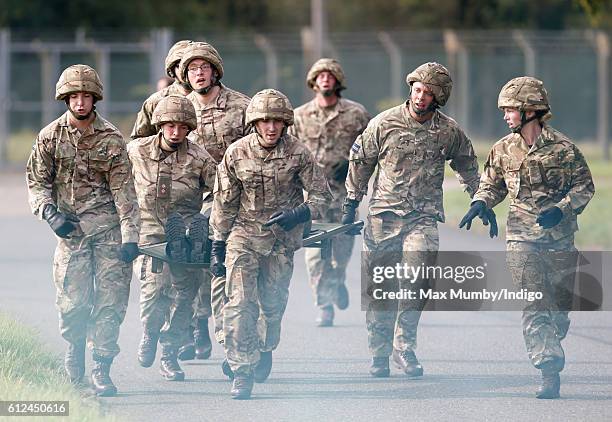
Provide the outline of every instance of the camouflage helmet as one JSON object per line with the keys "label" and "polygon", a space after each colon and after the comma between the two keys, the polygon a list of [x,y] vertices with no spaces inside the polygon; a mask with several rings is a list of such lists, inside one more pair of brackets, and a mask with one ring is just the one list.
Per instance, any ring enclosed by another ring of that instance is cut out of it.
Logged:
{"label": "camouflage helmet", "polygon": [[293,124],[294,118],[293,108],[288,98],[280,91],[273,89],[264,89],[253,96],[246,110],[246,124],[249,125],[259,120],[270,119],[283,120],[288,127]]}
{"label": "camouflage helmet", "polygon": [[103,85],[97,72],[90,66],[81,64],[77,64],[67,67],[62,73],[56,85],[56,89],[55,100],[62,100],[72,93],[83,92],[90,92],[96,100],[103,100]]}
{"label": "camouflage helmet", "polygon": [[223,62],[218,52],[211,44],[204,42],[194,42],[185,48],[179,67],[179,71],[180,77],[182,77],[184,82],[188,83],[189,80],[187,76],[189,63],[195,59],[202,59],[210,63],[218,72],[217,80],[221,79],[223,75]]}
{"label": "camouflage helmet", "polygon": [[192,102],[187,98],[183,96],[173,95],[169,95],[169,96],[162,98],[156,106],[152,115],[151,123],[158,128],[165,123],[176,122],[185,124],[192,130],[196,129],[197,125],[197,121],[195,109]]}
{"label": "camouflage helmet", "polygon": [[547,92],[542,81],[532,77],[524,76],[515,78],[507,82],[501,89],[498,99],[498,108],[515,108],[521,111],[541,111],[548,112],[542,117],[546,119],[552,116],[549,112],[550,109]]}
{"label": "camouflage helmet", "polygon": [[437,102],[439,106],[444,106],[450,97],[453,83],[447,68],[440,64],[435,62],[428,62],[417,67],[417,68],[407,75],[406,82],[411,88],[414,82],[420,82],[428,86],[433,93],[435,101]]}
{"label": "camouflage helmet", "polygon": [[169,77],[173,78],[177,78],[178,75],[175,74],[174,69],[180,62],[184,52],[185,48],[194,41],[188,40],[182,40],[175,43],[169,50],[165,60],[165,67],[166,73]]}
{"label": "camouflage helmet", "polygon": [[315,81],[317,77],[320,73],[324,71],[328,71],[333,74],[337,81],[340,90],[346,89],[345,84],[344,86],[345,76],[343,70],[340,64],[337,60],[330,58],[322,58],[315,62],[312,66],[309,71],[306,78],[306,82],[309,88],[313,89],[315,85]]}

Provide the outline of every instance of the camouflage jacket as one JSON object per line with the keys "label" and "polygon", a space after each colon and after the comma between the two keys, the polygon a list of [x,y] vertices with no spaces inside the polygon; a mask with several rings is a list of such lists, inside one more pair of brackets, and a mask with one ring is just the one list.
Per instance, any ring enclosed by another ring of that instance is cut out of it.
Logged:
{"label": "camouflage jacket", "polygon": [[125,142],[117,129],[98,114],[93,122],[82,134],[68,123],[70,114],[68,111],[42,130],[36,139],[27,164],[27,179],[29,195],[29,202],[32,212],[42,218],[43,207],[47,204],[55,204],[59,211],[76,215],[80,219],[79,228],[85,236],[94,235],[120,225],[123,242],[137,242],[140,224],[138,207]]}
{"label": "camouflage jacket", "polygon": [[283,136],[271,151],[264,149],[258,141],[259,134],[251,133],[230,146],[218,167],[211,218],[214,239],[247,246],[252,250],[265,255],[269,254],[277,240],[290,250],[296,250],[302,246],[303,223],[298,225],[290,231],[286,232],[277,224],[267,228],[261,227],[275,212],[296,207],[304,202],[304,190],[309,194],[306,203],[310,209],[312,218],[315,219],[324,214],[331,200],[331,194],[321,169],[315,163],[311,153],[300,141],[289,135]]}
{"label": "camouflage jacket", "polygon": [[251,98],[245,95],[221,85],[221,89],[217,97],[209,104],[202,106],[197,98],[198,93],[192,92],[187,97],[193,102],[196,112],[198,128],[190,133],[189,138],[203,146],[217,162],[220,162],[228,146],[246,135],[245,118],[245,112]]}
{"label": "camouflage jacket", "polygon": [[[510,198],[506,240],[527,241],[551,241],[560,239],[573,234],[578,229],[576,216],[582,212],[594,194],[595,189],[589,168],[583,156],[576,146],[565,135],[544,124],[542,132],[530,148],[519,134],[509,134],[494,144],[487,158],[478,191],[472,200],[482,200],[490,207],[494,207],[509,194]],[[553,206],[559,207],[563,213],[563,218],[559,224],[549,229],[544,229],[536,223],[537,214]]]}
{"label": "camouflage jacket", "polygon": [[442,184],[444,177],[444,163],[448,160],[465,190],[472,196],[478,188],[479,178],[476,156],[470,141],[455,121],[439,111],[435,112],[430,120],[421,124],[412,118],[405,103],[383,112],[370,121],[366,129],[358,138],[351,148],[349,174],[346,182],[347,198],[360,201],[367,192],[368,182],[378,164],[378,169],[369,206],[369,212],[373,215],[388,211],[403,217],[414,211],[434,216],[438,221],[444,221]]}
{"label": "camouflage jacket", "polygon": [[151,124],[151,120],[153,112],[160,100],[170,95],[187,95],[188,93],[177,80],[173,84],[154,93],[145,100],[137,116],[130,138],[133,139],[155,135],[159,131]]}
{"label": "camouflage jacket", "polygon": [[141,215],[142,225],[140,236],[140,244],[147,244],[165,241],[164,228],[168,215],[173,212],[178,212],[185,220],[186,224],[190,223],[193,217],[201,211],[204,192],[212,192],[216,170],[216,164],[210,155],[202,147],[187,140],[183,142],[177,151],[167,154],[160,149],[161,133],[154,136],[138,139],[128,144],[128,152],[131,162]]}
{"label": "camouflage jacket", "polygon": [[306,144],[314,156],[316,163],[322,167],[329,183],[334,199],[331,208],[340,208],[346,194],[344,180],[336,181],[333,177],[333,166],[344,160],[348,160],[350,149],[356,138],[366,127],[370,117],[365,108],[360,104],[340,97],[338,102],[328,113],[324,112],[315,99],[297,108],[294,113],[295,117],[294,125],[289,127],[289,133],[293,135]]}

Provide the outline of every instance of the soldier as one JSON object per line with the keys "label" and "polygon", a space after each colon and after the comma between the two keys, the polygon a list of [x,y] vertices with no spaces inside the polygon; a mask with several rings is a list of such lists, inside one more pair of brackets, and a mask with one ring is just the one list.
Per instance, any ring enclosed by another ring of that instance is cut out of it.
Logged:
{"label": "soldier", "polygon": [[[322,167],[330,186],[334,199],[327,212],[319,222],[328,223],[340,223],[342,205],[346,195],[345,182],[349,163],[348,158],[350,149],[357,136],[364,130],[369,120],[369,116],[365,108],[360,104],[341,97],[341,91],[345,89],[344,73],[339,63],[335,59],[324,58],[317,61],[308,72],[306,79],[307,84],[315,93],[315,99],[295,109],[295,121],[289,132],[305,143],[315,157],[315,161]],[[332,256],[326,260],[321,257],[321,250],[317,248],[308,248],[305,253],[310,280],[315,296],[315,304],[321,309],[317,324],[322,327],[333,326],[334,304],[341,310],[346,309],[349,303],[348,291],[345,284],[346,270],[353,249],[354,235],[339,235],[332,240]]]}
{"label": "soldier", "polygon": [[[182,55],[186,47],[194,41],[188,40],[182,40],[175,43],[170,49],[165,60],[165,71],[168,76],[173,82],[168,86],[160,89],[145,100],[138,114],[130,138],[134,139],[156,135],[158,132],[156,128],[151,122],[151,117],[156,106],[161,99],[171,95],[178,95],[185,96],[190,93],[191,89],[188,84],[183,81],[177,72]],[[158,87],[162,80],[161,78],[158,82]]]}
{"label": "soldier", "polygon": [[[287,127],[293,124],[293,110],[287,97],[279,91],[267,89],[256,93],[246,110],[246,123],[254,127],[254,131],[229,147],[218,167],[211,221],[213,240],[211,259],[211,270],[215,276],[223,275],[227,265],[227,285],[228,301],[223,310],[223,327],[226,356],[235,377],[230,394],[237,399],[246,399],[250,397],[254,381],[264,382],[272,368],[272,352],[279,344],[282,317],[288,300],[288,289],[293,270],[293,254],[302,244],[303,223],[323,215],[331,197],[324,175],[305,146],[295,138],[286,133]],[[303,190],[308,193],[308,199],[304,202]]]}
{"label": "soldier", "polygon": [[[246,135],[245,120],[245,111],[249,102],[249,97],[227,87],[220,82],[224,72],[222,59],[216,49],[210,44],[203,42],[195,42],[186,49],[179,66],[179,75],[193,91],[187,97],[194,103],[198,124],[197,129],[189,135],[192,140],[205,148],[216,161],[220,162],[228,146],[237,140]],[[211,355],[212,346],[208,329],[208,320],[211,315],[211,276],[207,273],[198,291],[194,306],[194,320],[192,325],[194,342],[184,346],[179,353],[179,359],[186,360],[195,358],[206,359]],[[223,276],[212,279],[213,291],[212,303],[215,317],[215,338],[222,343],[222,306],[227,300],[224,292],[225,280]]]}
{"label": "soldier", "polygon": [[163,76],[158,79],[158,80],[156,84],[156,91],[160,91],[168,87],[174,83],[175,79],[172,78],[168,76]]}
{"label": "soldier", "polygon": [[56,100],[65,101],[68,109],[62,116],[43,129],[37,137],[27,164],[27,179],[30,205],[33,213],[48,223],[58,237],[58,243],[54,258],[54,281],[56,288],[56,303],[59,313],[61,334],[69,343],[65,358],[65,368],[71,381],[75,383],[80,382],[85,372],[85,347],[86,339],[93,352],[94,368],[91,375],[94,392],[101,396],[114,396],[117,390],[110,377],[111,363],[120,350],[117,342],[120,327],[127,309],[132,267],[131,263],[138,253],[139,216],[137,202],[124,140],[118,130],[95,111],[95,102],[103,100],[103,89],[99,76],[93,68],[79,64],[70,66],[63,71],[56,86]]}
{"label": "soldier", "polygon": [[551,399],[560,397],[560,371],[564,368],[565,358],[561,340],[566,336],[570,323],[568,314],[571,307],[577,258],[573,235],[578,229],[576,216],[583,211],[594,194],[595,190],[590,171],[581,152],[567,137],[545,123],[552,116],[546,91],[542,82],[532,77],[518,77],[506,83],[499,94],[498,107],[504,112],[504,119],[512,132],[494,144],[486,161],[479,188],[473,198],[471,207],[459,226],[469,225],[472,219],[484,209],[496,207],[509,193],[510,200],[506,238],[507,244],[507,263],[514,282],[518,287],[543,293],[543,299],[525,303],[522,319],[523,333],[528,354],[532,364],[542,372],[542,384],[535,396],[541,399]]}
{"label": "soldier", "polygon": [[[439,244],[437,224],[444,221],[442,194],[445,161],[449,161],[461,184],[471,197],[477,189],[479,176],[476,158],[470,141],[456,122],[437,109],[445,105],[451,93],[452,81],[446,68],[438,63],[425,63],[407,75],[406,81],[410,88],[410,97],[407,102],[383,112],[371,120],[367,127],[351,148],[349,172],[346,183],[347,197],[343,209],[342,223],[353,223],[358,205],[366,193],[369,180],[377,166],[379,171],[374,183],[364,237],[364,247],[371,261],[373,254],[385,254],[395,262],[405,258],[407,265],[416,266],[434,261]],[[369,346],[373,356],[370,374],[375,377],[389,377],[389,357],[393,352],[393,360],[410,377],[422,376],[423,370],[415,355],[417,326],[425,301],[403,300],[395,303],[391,309],[380,309],[371,305],[366,312]],[[416,290],[428,288],[430,280],[421,278],[400,287]]]}
{"label": "soldier", "polygon": [[[194,105],[186,97],[170,95],[160,100],[153,113],[151,123],[159,128],[159,134],[129,143],[128,152],[132,164],[142,223],[139,244],[146,245],[167,241],[164,231],[169,215],[177,212],[187,224],[193,224],[199,218],[204,192],[212,192],[217,165],[204,148],[186,139],[188,133],[197,127]],[[192,304],[204,274],[203,269],[174,265],[165,265],[161,273],[153,272],[151,256],[141,256],[137,264],[141,285],[141,318],[144,330],[137,357],[142,367],[149,367],[154,363],[158,338],[162,348],[160,374],[167,380],[183,380],[185,375],[177,361],[178,348],[184,344],[185,336],[192,319]]]}

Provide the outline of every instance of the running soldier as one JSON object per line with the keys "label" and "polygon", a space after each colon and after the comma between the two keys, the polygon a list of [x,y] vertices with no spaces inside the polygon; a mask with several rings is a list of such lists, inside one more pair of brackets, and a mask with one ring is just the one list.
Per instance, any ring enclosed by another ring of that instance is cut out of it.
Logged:
{"label": "running soldier", "polygon": [[[322,167],[330,186],[334,198],[327,212],[317,223],[340,223],[343,203],[346,195],[345,182],[349,164],[348,158],[350,149],[356,138],[365,128],[369,120],[369,116],[365,108],[360,104],[341,97],[341,91],[345,89],[345,75],[338,61],[328,58],[323,58],[314,63],[306,77],[307,84],[315,93],[315,98],[295,110],[295,121],[289,132],[307,145],[314,156],[316,162]],[[347,266],[353,250],[354,236],[342,234],[333,239],[331,258],[322,258],[320,248],[309,248],[304,252],[315,299],[315,305],[319,307],[320,312],[317,322],[320,327],[332,326],[334,318],[334,303],[341,311],[349,306],[349,295],[345,283]]]}
{"label": "running soldier", "polygon": [[594,194],[595,190],[590,170],[582,154],[569,138],[548,125],[546,121],[552,117],[547,92],[542,82],[536,78],[524,76],[512,79],[503,86],[498,98],[498,106],[502,111],[511,133],[494,144],[486,161],[479,188],[473,198],[471,207],[459,225],[468,229],[473,218],[489,208],[493,208],[509,195],[510,199],[506,238],[507,244],[507,263],[515,285],[520,288],[542,292],[544,298],[525,303],[522,319],[524,340],[531,363],[542,372],[542,384],[535,396],[540,399],[552,399],[560,397],[560,372],[564,369],[565,357],[561,342],[567,334],[570,324],[568,316],[572,303],[577,262],[574,234],[578,229],[577,216],[582,213]]}
{"label": "running soldier", "polygon": [[[223,327],[225,351],[234,379],[231,391],[232,398],[245,399],[250,397],[254,381],[265,382],[272,368],[272,353],[279,344],[282,318],[286,307],[293,268],[293,252],[301,247],[304,223],[323,215],[332,197],[323,173],[306,147],[285,131],[294,123],[293,110],[287,97],[279,91],[268,89],[259,92],[253,97],[246,111],[246,123],[253,126],[254,131],[230,146],[218,167],[211,221],[213,236],[211,270],[215,276],[225,275],[227,265],[227,284],[228,302],[223,309]],[[309,194],[305,202],[303,191]]]}
{"label": "running soldier", "polygon": [[56,86],[56,100],[65,101],[68,110],[59,118],[43,129],[37,137],[27,164],[27,178],[30,206],[34,214],[48,223],[57,236],[58,242],[54,258],[53,273],[56,290],[56,305],[59,312],[61,334],[69,343],[65,358],[65,368],[71,381],[75,383],[80,382],[85,372],[85,354],[86,340],[93,353],[94,366],[91,376],[94,392],[100,396],[115,396],[117,389],[110,377],[110,369],[114,358],[119,352],[118,338],[119,330],[127,309],[132,269],[131,262],[138,256],[139,212],[125,142],[118,130],[95,111],[95,102],[103,100],[103,87],[97,72],[89,66],[80,64],[68,67],[62,73]]}

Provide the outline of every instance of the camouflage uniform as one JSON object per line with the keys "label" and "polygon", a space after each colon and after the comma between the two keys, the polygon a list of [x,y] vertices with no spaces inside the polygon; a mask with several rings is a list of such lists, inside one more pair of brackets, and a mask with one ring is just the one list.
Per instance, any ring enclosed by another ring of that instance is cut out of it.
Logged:
{"label": "camouflage uniform", "polygon": [[[334,166],[348,159],[350,149],[357,136],[364,130],[370,117],[364,107],[360,104],[344,98],[339,98],[334,106],[327,108],[320,107],[315,99],[295,109],[295,122],[288,132],[305,143],[314,156],[316,162],[322,167],[330,186],[334,198],[326,214],[314,222],[329,223],[340,223],[342,207],[346,194],[344,180],[334,180]],[[339,284],[345,283],[346,270],[353,248],[354,236],[342,235],[333,238],[331,259],[322,259],[320,248],[309,248],[304,252],[317,307],[330,306],[335,302]],[[338,63],[331,59],[321,59],[314,64],[307,77],[307,82],[311,88],[318,74],[325,70],[331,71],[342,88],[344,76]]]}
{"label": "camouflage uniform", "polygon": [[[563,369],[565,358],[560,342],[566,335],[570,323],[568,312],[571,307],[576,265],[576,250],[574,246],[574,232],[578,230],[577,217],[584,209],[594,194],[594,186],[589,169],[581,152],[566,136],[544,123],[542,132],[530,148],[519,133],[512,133],[499,140],[492,148],[486,161],[479,188],[473,199],[483,201],[491,208],[497,205],[509,194],[510,200],[506,237],[508,253],[507,262],[515,284],[519,287],[544,293],[543,299],[525,303],[522,321],[524,338],[529,356],[534,366],[540,368],[547,366],[559,372]],[[522,110],[543,110],[548,113],[541,120],[550,117],[547,97],[541,82],[533,78],[524,77],[512,80],[501,90],[499,108],[512,107]],[[560,222],[552,228],[545,229],[535,222],[541,211],[557,206],[562,212],[563,216]],[[540,98],[541,106],[533,105],[533,98]],[[520,103],[512,102],[512,97],[520,99]]]}
{"label": "camouflage uniform", "polygon": [[[305,146],[291,135],[283,135],[273,149],[267,150],[260,145],[259,134],[252,133],[229,146],[218,169],[211,221],[214,241],[227,241],[227,253],[225,262],[227,267],[226,290],[229,301],[224,307],[223,329],[227,359],[236,376],[250,374],[259,360],[259,351],[266,352],[276,349],[280,339],[281,320],[287,303],[289,283],[293,272],[293,253],[302,246],[303,224],[299,224],[291,230],[285,232],[280,226],[262,227],[276,211],[297,207],[304,202],[303,191],[309,192],[306,204],[315,218],[323,215],[331,196],[324,175]],[[270,92],[285,97],[277,91],[265,90],[255,96],[251,103]]]}
{"label": "camouflage uniform", "polygon": [[42,218],[43,209],[48,204],[54,204],[63,213],[76,215],[80,220],[78,227],[69,239],[59,238],[54,258],[53,272],[56,289],[56,303],[59,313],[61,334],[69,343],[76,344],[86,337],[95,356],[110,360],[119,353],[118,339],[120,326],[127,310],[132,265],[118,259],[121,243],[138,242],[139,220],[137,202],[124,140],[118,130],[98,114],[90,126],[82,133],[70,124],[68,111],[39,132],[27,164],[27,178],[30,206],[34,214]]}
{"label": "camouflage uniform", "polygon": [[181,60],[184,49],[193,42],[189,40],[184,40],[176,42],[169,51],[165,61],[165,66],[167,75],[175,80],[171,85],[154,93],[146,99],[138,113],[130,138],[135,139],[155,135],[158,131],[151,123],[151,118],[154,110],[161,99],[171,95],[179,95],[186,96],[190,91],[180,76],[175,74],[174,70]]}
{"label": "camouflage uniform", "polygon": [[[157,135],[136,140],[128,145],[128,152],[133,168],[134,179],[137,190],[142,223],[140,243],[145,245],[165,241],[164,227],[170,213],[178,212],[188,226],[201,211],[203,194],[212,191],[216,169],[216,163],[204,148],[186,139],[175,152],[167,153],[160,148],[162,135],[161,131]],[[202,269],[171,265],[165,265],[162,273],[154,273],[151,268],[152,260],[147,256],[140,256],[137,266],[137,272],[141,281],[141,318],[145,331],[157,333],[161,328],[160,342],[163,346],[176,349],[183,344],[192,316],[191,306],[195,297],[196,287],[200,284],[204,274]],[[195,127],[195,114],[192,114],[193,122]],[[177,97],[167,97],[167,101]],[[165,103],[160,102],[158,108]]]}
{"label": "camouflage uniform", "polygon": [[[367,190],[369,180],[377,166],[378,170],[374,183],[364,237],[364,248],[368,253],[366,265],[370,266],[378,259],[377,255],[384,254],[386,259],[400,262],[402,251],[416,252],[404,255],[404,260],[413,265],[431,264],[439,245],[437,223],[444,222],[442,187],[445,161],[449,160],[461,184],[471,197],[477,189],[479,178],[476,157],[470,141],[455,121],[438,110],[434,111],[432,118],[422,124],[411,117],[407,102],[383,112],[371,120],[366,129],[351,148],[349,174],[346,182],[347,199],[361,201]],[[374,357],[389,357],[393,349],[400,351],[416,349],[416,335],[419,318],[425,303],[417,301],[399,301],[397,311],[381,310],[370,306],[366,315],[370,351]],[[413,284],[408,283],[401,288],[419,289],[427,286],[430,280],[420,279]],[[450,93],[450,87],[446,97],[436,96],[437,102],[442,106]]]}
{"label": "camouflage uniform", "polygon": [[217,97],[212,103],[205,106],[201,105],[197,99],[198,94],[193,92],[187,96],[194,104],[198,121],[198,128],[189,136],[192,140],[205,147],[210,154],[217,162],[221,162],[226,149],[233,143],[246,135],[245,114],[250,98],[221,84],[221,89]]}
{"label": "camouflage uniform", "polygon": [[[209,104],[203,105],[199,102],[197,92],[192,92],[187,96],[193,103],[196,111],[197,121],[197,129],[190,134],[189,139],[205,148],[218,164],[221,161],[226,150],[230,145],[247,134],[245,122],[245,111],[250,100],[248,96],[229,88],[218,82],[220,90],[216,98]],[[222,329],[222,308],[227,299],[225,295],[225,277],[213,277],[208,272],[199,288],[194,305],[194,325],[197,326],[197,319],[208,319],[214,311],[215,321],[215,336],[218,342],[222,342],[223,338]],[[222,60],[218,53],[209,43],[194,43],[185,53],[180,65],[179,72],[184,80],[188,81],[187,73],[189,64],[192,60],[199,58],[204,59],[214,66],[218,73],[218,81],[223,75],[223,65]]]}
{"label": "camouflage uniform", "polygon": [[143,137],[147,137],[155,135],[157,131],[151,123],[151,118],[153,111],[157,105],[162,99],[171,95],[180,95],[187,96],[189,93],[179,81],[175,80],[171,85],[161,90],[154,93],[146,99],[138,113],[130,138],[135,139]]}

